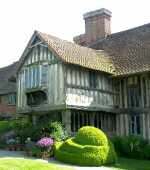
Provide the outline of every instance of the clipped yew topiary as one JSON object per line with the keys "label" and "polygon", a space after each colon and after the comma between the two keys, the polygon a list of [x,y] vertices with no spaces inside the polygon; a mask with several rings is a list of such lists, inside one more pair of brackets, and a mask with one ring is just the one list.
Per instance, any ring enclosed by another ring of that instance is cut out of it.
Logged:
{"label": "clipped yew topiary", "polygon": [[85,126],[81,128],[80,128],[77,133],[75,137],[69,139],[64,142],[60,142],[55,144],[55,150],[54,154],[56,159],[64,162],[83,166],[100,166],[106,164],[111,164],[115,163],[116,159],[116,154],[114,148],[112,144],[106,136],[100,129],[90,126]]}

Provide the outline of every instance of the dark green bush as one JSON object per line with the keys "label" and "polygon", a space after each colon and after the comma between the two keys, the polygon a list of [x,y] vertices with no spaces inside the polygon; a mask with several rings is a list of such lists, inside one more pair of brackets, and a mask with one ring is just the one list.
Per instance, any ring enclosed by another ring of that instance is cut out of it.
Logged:
{"label": "dark green bush", "polygon": [[61,123],[57,122],[53,122],[49,121],[45,122],[39,122],[35,125],[33,125],[31,121],[28,120],[30,119],[26,119],[22,118],[24,119],[18,119],[14,121],[12,125],[12,129],[14,129],[16,136],[20,138],[22,144],[23,143],[24,143],[27,138],[30,137],[32,141],[36,142],[37,141],[43,137],[51,137],[55,139],[57,141],[61,141],[67,138],[68,136],[67,132],[66,132]]}
{"label": "dark green bush", "polygon": [[131,136],[117,137],[112,138],[112,141],[114,144],[115,149],[117,153],[124,157],[131,158],[142,158],[146,157],[144,155],[144,151],[143,151],[146,146],[148,145],[148,141],[143,139],[142,137],[138,136],[137,136],[129,135]]}
{"label": "dark green bush", "polygon": [[141,148],[142,152],[142,158],[150,160],[150,144],[147,144],[147,146],[146,144],[142,150]]}
{"label": "dark green bush", "polygon": [[31,148],[32,156],[39,157],[40,157],[42,153],[41,149],[37,146],[34,146]]}
{"label": "dark green bush", "polygon": [[[61,143],[60,142],[55,144],[55,150],[54,154],[56,158],[57,159],[64,162],[74,164],[86,166],[100,166],[104,164],[111,164],[115,162],[116,160],[116,154],[114,148],[112,144],[107,138],[105,134],[100,130],[94,127],[86,126],[80,129],[75,137],[76,138],[71,138]],[[99,141],[102,140],[104,141]]]}
{"label": "dark green bush", "polygon": [[26,119],[22,118],[23,119],[18,119],[13,122],[11,126],[12,126],[12,128],[15,132],[16,136],[20,138],[20,142],[23,143],[24,143],[27,138],[32,136],[33,132],[33,130],[31,122]]}
{"label": "dark green bush", "polygon": [[0,121],[0,133],[1,135],[11,130],[11,122],[13,121]]}
{"label": "dark green bush", "polygon": [[122,150],[121,142],[122,144],[121,140],[122,142],[122,137],[116,136],[112,138],[111,139],[112,143],[114,144],[115,150],[119,156],[120,154],[121,156]]}

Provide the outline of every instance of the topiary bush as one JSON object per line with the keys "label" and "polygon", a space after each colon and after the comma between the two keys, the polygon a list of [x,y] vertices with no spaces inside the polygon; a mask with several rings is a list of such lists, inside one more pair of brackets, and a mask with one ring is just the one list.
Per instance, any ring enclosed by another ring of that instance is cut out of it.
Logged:
{"label": "topiary bush", "polygon": [[89,126],[85,126],[85,127],[80,128],[75,137],[69,139],[64,142],[60,142],[55,144],[55,149],[54,154],[56,159],[64,162],[83,166],[100,166],[104,164],[111,164],[115,162],[116,160],[116,154],[114,148],[112,144],[106,136],[100,129],[93,127]]}

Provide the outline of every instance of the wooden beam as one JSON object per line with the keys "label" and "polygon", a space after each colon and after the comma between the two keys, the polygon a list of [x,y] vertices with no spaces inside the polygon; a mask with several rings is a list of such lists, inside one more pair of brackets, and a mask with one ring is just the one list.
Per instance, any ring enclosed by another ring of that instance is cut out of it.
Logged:
{"label": "wooden beam", "polygon": [[146,138],[146,125],[145,114],[142,114],[141,117],[141,122],[142,128],[141,126],[142,131],[142,135],[145,140]]}
{"label": "wooden beam", "polygon": [[67,87],[71,88],[80,89],[92,91],[97,91],[103,93],[114,94],[112,95],[120,94],[117,92],[115,92],[107,90],[99,89],[87,87],[79,85],[69,84],[67,82]]}
{"label": "wooden beam", "polygon": [[62,111],[62,123],[63,123],[65,127],[68,132],[71,132],[71,111],[69,110],[64,110],[66,111]]}

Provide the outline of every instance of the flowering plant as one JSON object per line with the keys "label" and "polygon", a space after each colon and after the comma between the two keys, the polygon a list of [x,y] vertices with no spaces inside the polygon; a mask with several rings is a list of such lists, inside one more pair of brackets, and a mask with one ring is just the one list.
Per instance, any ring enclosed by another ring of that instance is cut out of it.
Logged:
{"label": "flowering plant", "polygon": [[43,148],[47,148],[52,146],[54,143],[53,139],[51,138],[45,137],[41,139],[37,142],[37,144],[38,146]]}
{"label": "flowering plant", "polygon": [[16,142],[16,140],[14,139],[10,139],[5,142],[8,144],[15,144]]}
{"label": "flowering plant", "polygon": [[[42,138],[38,141],[36,145],[38,146],[36,150],[38,149],[38,153],[40,154],[42,158],[46,158],[52,156],[53,154],[53,147],[52,147],[54,143],[53,139],[48,137],[43,137],[45,138]],[[40,153],[39,151],[40,148]]]}

